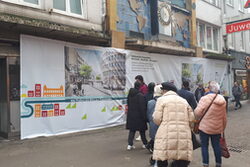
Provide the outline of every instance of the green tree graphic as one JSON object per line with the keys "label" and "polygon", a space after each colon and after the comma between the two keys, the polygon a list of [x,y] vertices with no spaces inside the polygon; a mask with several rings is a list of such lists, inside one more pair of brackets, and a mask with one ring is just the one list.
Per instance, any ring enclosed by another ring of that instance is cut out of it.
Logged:
{"label": "green tree graphic", "polygon": [[89,79],[92,71],[92,67],[88,65],[85,64],[80,66],[80,72],[79,70],[80,75],[86,79]]}

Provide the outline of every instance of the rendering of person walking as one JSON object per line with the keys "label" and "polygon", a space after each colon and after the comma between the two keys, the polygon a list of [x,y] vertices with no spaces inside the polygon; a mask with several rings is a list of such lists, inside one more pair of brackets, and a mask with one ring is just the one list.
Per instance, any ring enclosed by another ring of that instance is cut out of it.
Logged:
{"label": "rendering of person walking", "polygon": [[238,83],[239,82],[234,82],[234,85],[232,89],[232,92],[235,99],[235,110],[236,110],[242,107],[242,104],[240,102],[240,98],[242,94],[242,91]]}
{"label": "rendering of person walking", "polygon": [[139,131],[140,133],[141,139],[143,143],[143,148],[146,148],[147,142],[146,135],[145,137],[145,132],[147,129],[147,123],[146,108],[147,106],[146,101],[144,96],[139,90],[141,84],[139,82],[135,82],[134,87],[129,90],[128,98],[127,99],[128,109],[127,116],[126,129],[130,130],[129,131],[128,142],[127,150],[130,150],[135,148],[135,145],[134,147],[133,142],[136,131]]}
{"label": "rendering of person walking", "polygon": [[207,109],[207,111],[200,123],[199,127],[201,142],[202,158],[202,162],[204,167],[208,167],[209,165],[209,152],[208,150],[209,140],[211,137],[212,146],[214,151],[216,164],[216,167],[221,167],[222,162],[220,146],[219,140],[221,135],[224,131],[226,126],[227,121],[226,114],[226,102],[223,96],[218,94],[217,94],[219,90],[219,85],[216,81],[211,81],[209,84],[209,88],[210,92],[206,95],[201,98],[196,109],[195,110],[195,114],[197,118],[201,118],[205,112]]}
{"label": "rendering of person walking", "polygon": [[168,160],[175,160],[175,163],[171,165],[174,167],[187,167],[192,160],[193,156],[193,147],[191,137],[191,130],[190,123],[194,121],[194,114],[190,106],[185,99],[177,95],[176,91],[177,91],[176,87],[172,83],[164,82],[161,87],[163,95],[156,101],[155,111],[153,115],[154,121],[159,127],[156,134],[153,155],[153,159],[158,161],[158,167],[168,167]]}

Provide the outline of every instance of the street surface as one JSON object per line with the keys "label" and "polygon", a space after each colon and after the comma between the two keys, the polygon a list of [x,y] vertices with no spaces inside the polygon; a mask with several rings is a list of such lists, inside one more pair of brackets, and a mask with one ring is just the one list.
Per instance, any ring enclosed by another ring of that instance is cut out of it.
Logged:
{"label": "street surface", "polygon": [[[141,148],[142,142],[135,141],[136,150],[126,151],[128,130],[127,132],[123,126],[118,127],[109,128],[98,130],[53,137],[45,138],[40,138],[20,141],[12,141],[0,140],[0,167],[149,167],[148,161],[151,154],[146,150]],[[230,159],[223,159],[223,167],[250,167],[250,121],[250,101],[243,103],[243,108],[236,111],[230,111],[228,114],[228,124],[226,132],[226,137],[228,144],[232,150]],[[201,167],[201,157],[200,148],[194,152],[194,159],[190,166],[191,167]],[[212,150],[210,150],[210,163],[212,167],[214,167],[214,158]]]}

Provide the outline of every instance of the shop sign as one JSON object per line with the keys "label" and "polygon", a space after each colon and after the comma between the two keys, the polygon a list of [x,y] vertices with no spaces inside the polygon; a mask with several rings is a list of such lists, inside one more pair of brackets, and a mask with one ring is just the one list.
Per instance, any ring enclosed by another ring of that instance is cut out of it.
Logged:
{"label": "shop sign", "polygon": [[236,77],[237,76],[246,77],[247,75],[247,71],[245,70],[235,70]]}
{"label": "shop sign", "polygon": [[243,31],[250,30],[250,20],[246,20],[248,21],[244,21],[231,24],[226,25],[226,33],[228,34],[230,33]]}

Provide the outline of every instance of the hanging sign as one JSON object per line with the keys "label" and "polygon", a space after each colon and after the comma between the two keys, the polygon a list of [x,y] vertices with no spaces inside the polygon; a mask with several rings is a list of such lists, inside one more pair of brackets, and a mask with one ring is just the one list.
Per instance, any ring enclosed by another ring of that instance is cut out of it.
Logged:
{"label": "hanging sign", "polygon": [[250,20],[246,20],[248,21],[244,21],[231,24],[226,25],[226,33],[228,34],[230,33],[243,31],[250,30]]}

